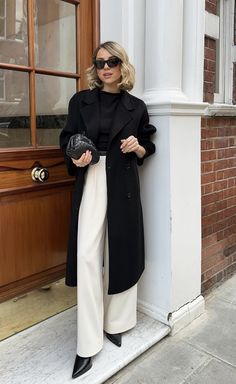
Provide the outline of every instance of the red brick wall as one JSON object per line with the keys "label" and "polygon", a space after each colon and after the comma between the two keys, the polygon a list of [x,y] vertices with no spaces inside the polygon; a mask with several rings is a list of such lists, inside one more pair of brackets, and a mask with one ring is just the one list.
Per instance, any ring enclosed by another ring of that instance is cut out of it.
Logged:
{"label": "red brick wall", "polygon": [[204,68],[204,101],[206,102],[213,103],[214,99],[215,86],[216,66],[216,42],[215,40],[208,37],[205,37],[205,47]]}
{"label": "red brick wall", "polygon": [[233,63],[233,99],[232,97],[233,104],[236,104],[236,63]]}
{"label": "red brick wall", "polygon": [[216,14],[217,10],[217,0],[206,0],[205,3],[205,7],[206,11],[208,11],[210,13]]}
{"label": "red brick wall", "polygon": [[[207,291],[232,274],[236,269],[236,117],[209,117],[202,118],[201,162],[202,170],[201,177],[202,175],[202,293]],[[214,103],[214,99],[216,76],[216,41],[206,36],[205,41],[204,80],[204,93],[203,100],[209,103]],[[217,14],[217,0],[206,0],[205,4],[205,8],[208,12]],[[234,74],[233,103],[236,103],[236,66],[234,63]]]}
{"label": "red brick wall", "polygon": [[202,292],[207,291],[220,281],[224,279],[236,270],[236,117],[207,117],[202,119],[202,139],[201,143],[202,147]]}

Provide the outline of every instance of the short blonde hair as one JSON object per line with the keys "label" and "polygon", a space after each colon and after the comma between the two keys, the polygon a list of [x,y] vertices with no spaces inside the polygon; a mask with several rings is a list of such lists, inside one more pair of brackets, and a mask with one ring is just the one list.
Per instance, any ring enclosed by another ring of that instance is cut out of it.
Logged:
{"label": "short blonde hair", "polygon": [[128,55],[122,46],[115,42],[111,41],[106,41],[108,42],[101,43],[95,50],[93,54],[92,59],[93,64],[86,71],[88,85],[90,89],[98,88],[102,88],[103,84],[99,78],[97,74],[97,70],[94,64],[94,62],[96,59],[98,52],[101,48],[105,49],[113,56],[118,57],[121,61],[120,67],[121,69],[121,80],[118,86],[120,90],[125,90],[129,91],[133,89],[135,78],[135,70],[133,66],[129,61]]}

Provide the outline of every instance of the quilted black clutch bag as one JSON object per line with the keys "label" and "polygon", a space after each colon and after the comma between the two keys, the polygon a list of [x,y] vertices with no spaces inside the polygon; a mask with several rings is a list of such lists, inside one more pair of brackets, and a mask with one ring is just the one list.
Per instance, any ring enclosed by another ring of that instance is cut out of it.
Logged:
{"label": "quilted black clutch bag", "polygon": [[99,153],[93,142],[83,134],[76,134],[71,136],[66,149],[66,154],[71,158],[76,159],[80,158],[82,154],[86,152],[86,150],[87,150],[91,151],[92,157],[91,165],[92,164],[94,164],[98,162],[100,157]]}

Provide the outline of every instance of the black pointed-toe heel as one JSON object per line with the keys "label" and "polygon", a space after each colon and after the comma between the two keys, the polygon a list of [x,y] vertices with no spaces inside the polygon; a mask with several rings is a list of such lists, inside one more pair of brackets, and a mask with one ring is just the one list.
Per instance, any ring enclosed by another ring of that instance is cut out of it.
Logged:
{"label": "black pointed-toe heel", "polygon": [[81,357],[78,355],[76,355],[76,357],[73,370],[72,377],[72,378],[76,378],[82,375],[88,371],[92,366],[92,361],[91,357]]}
{"label": "black pointed-toe heel", "polygon": [[119,347],[121,347],[122,343],[122,334],[120,333],[115,334],[111,334],[106,332],[106,335],[109,340],[114,344]]}

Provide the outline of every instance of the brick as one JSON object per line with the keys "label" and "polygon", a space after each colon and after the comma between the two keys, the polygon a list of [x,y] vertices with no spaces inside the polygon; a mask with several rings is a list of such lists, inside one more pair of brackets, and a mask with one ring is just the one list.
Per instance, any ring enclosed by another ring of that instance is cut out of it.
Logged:
{"label": "brick", "polygon": [[224,239],[225,237],[225,231],[223,230],[219,232],[218,231],[216,235],[217,237],[217,241],[220,241]]}
{"label": "brick", "polygon": [[206,62],[207,60],[207,70],[208,70],[215,73],[216,71],[216,64],[215,60],[211,60],[207,59]]}
{"label": "brick", "polygon": [[226,191],[217,191],[219,192],[215,192],[202,197],[202,205],[205,205],[222,200],[223,198],[224,192]]}
{"label": "brick", "polygon": [[230,188],[236,185],[236,179],[234,178],[230,179],[228,181],[228,188]]}
{"label": "brick", "polygon": [[202,186],[203,190],[203,195],[209,194],[213,192],[213,184],[204,184],[206,185]]}
{"label": "brick", "polygon": [[223,180],[219,181],[216,181],[213,185],[213,192],[220,191],[221,191],[227,188],[228,187],[228,183],[227,180]]}
{"label": "brick", "polygon": [[228,257],[229,256],[233,253],[235,253],[236,251],[236,244],[234,245],[233,245],[224,249],[224,256]]}
{"label": "brick", "polygon": [[217,156],[217,154],[216,150],[205,150],[207,151],[202,151],[201,155],[201,159],[204,163],[204,161],[215,160]]}
{"label": "brick", "polygon": [[224,159],[226,157],[225,154],[226,149],[219,149],[217,152],[217,158],[220,159]]}
{"label": "brick", "polygon": [[236,205],[236,196],[234,196],[230,198],[226,200],[225,200],[227,204],[227,207],[230,207]]}
{"label": "brick", "polygon": [[213,94],[214,92],[214,84],[211,82],[204,81],[204,92],[208,94]]}
{"label": "brick", "polygon": [[[215,138],[217,138],[217,128],[212,127],[209,127],[202,129],[201,132],[202,139]],[[211,120],[208,120],[208,125],[211,124]]]}
{"label": "brick", "polygon": [[228,209],[224,210],[224,217],[231,217],[235,215],[236,213],[236,206],[232,206],[234,207],[229,207]]}
{"label": "brick", "polygon": [[217,201],[216,203],[216,207],[217,211],[219,211],[223,210],[227,208],[229,208],[228,203],[228,201],[226,200],[220,200],[222,201]]}
{"label": "brick", "polygon": [[205,71],[209,71],[215,73],[216,73],[216,64],[215,60],[211,60],[205,57],[204,62],[204,73],[205,75]]}
{"label": "brick", "polygon": [[202,248],[204,248],[209,246],[217,242],[217,238],[216,234],[212,234],[212,235],[206,237],[202,239]]}
{"label": "brick", "polygon": [[235,225],[232,225],[228,227],[223,231],[224,235],[224,238],[227,238],[233,234],[235,234],[235,229],[236,231]]}
{"label": "brick", "polygon": [[227,217],[229,218],[226,218],[220,222],[217,222],[217,223],[213,225],[213,232],[211,233],[217,233],[223,231],[224,231],[224,235],[226,239],[227,238],[233,234],[234,234],[233,229],[235,229],[235,227],[236,223],[231,222],[233,221],[231,217]]}
{"label": "brick", "polygon": [[212,140],[202,140],[201,143],[201,149],[204,150],[213,149],[214,147],[214,141]]}
{"label": "brick", "polygon": [[230,119],[225,119],[224,122],[224,127],[221,127],[217,129],[219,138],[220,137],[229,136],[235,136],[236,134],[236,127],[231,126],[232,122],[232,120]]}
{"label": "brick", "polygon": [[210,204],[202,208],[202,217],[211,215],[212,214],[217,212],[217,207],[216,203],[211,203],[213,204]]}
{"label": "brick", "polygon": [[211,233],[217,233],[223,230],[225,230],[230,222],[230,220],[226,219],[224,220],[223,220],[219,222],[214,223],[212,226],[213,228],[212,227],[213,232]]}
{"label": "brick", "polygon": [[215,72],[213,71],[205,70],[204,73],[204,79],[206,82],[210,82],[214,83],[215,81]]}
{"label": "brick", "polygon": [[216,40],[208,37],[205,39],[205,46],[214,50],[216,49]]}
{"label": "brick", "polygon": [[214,97],[213,93],[209,93],[204,91],[204,95],[203,100],[204,102],[213,103],[214,101]]}
{"label": "brick", "polygon": [[205,237],[210,235],[214,233],[213,228],[213,226],[206,226],[202,228],[202,236]]}
{"label": "brick", "polygon": [[[202,174],[201,179],[202,184],[207,184],[211,182],[214,182],[216,179],[216,173],[214,172],[210,172],[212,173],[208,173]],[[226,185],[227,187],[227,183],[226,181]]]}
{"label": "brick", "polygon": [[215,214],[213,214],[206,216],[202,217],[202,224],[204,227],[207,226],[215,224],[218,221],[217,214],[216,212]]}
{"label": "brick", "polygon": [[213,171],[214,164],[211,162],[205,162],[207,163],[202,163],[201,165],[202,173],[210,172]]}
{"label": "brick", "polygon": [[215,61],[216,59],[216,50],[211,48],[208,48],[206,45],[205,47],[204,54],[205,58],[210,60]]}
{"label": "brick", "polygon": [[229,145],[230,147],[234,147],[236,144],[236,139],[235,138],[231,138],[230,136],[229,141]]}
{"label": "brick", "polygon": [[236,168],[232,168],[230,169],[224,170],[224,177],[225,179],[232,178],[236,176]]}
{"label": "brick", "polygon": [[212,2],[208,0],[206,0],[205,4],[205,8],[207,12],[215,14],[217,13],[217,8],[216,1]]}
{"label": "brick", "polygon": [[217,148],[223,148],[228,147],[229,143],[229,139],[227,138],[218,138],[220,139],[215,139],[214,142],[214,147]]}
{"label": "brick", "polygon": [[226,124],[230,125],[230,121],[227,117],[217,116],[209,119],[209,126],[217,128],[216,129],[217,136],[219,136],[219,129],[226,129],[224,128],[228,125]]}
{"label": "brick", "polygon": [[236,159],[236,147],[232,147],[234,148],[227,148],[223,150],[224,152],[224,157],[227,158],[234,158],[235,161]]}
{"label": "brick", "polygon": [[219,160],[215,162],[214,161],[213,168],[215,171],[225,169],[228,167],[228,161],[225,159],[221,159],[223,160]]}
{"label": "brick", "polygon": [[218,264],[224,260],[224,258],[223,254],[219,254],[220,253],[216,254],[206,254],[203,260],[202,265],[202,272],[207,273],[205,272],[211,270],[214,266],[214,265]]}
{"label": "brick", "polygon": [[224,177],[224,172],[222,171],[218,171],[217,174],[217,181],[220,180],[222,180]]}
{"label": "brick", "polygon": [[227,198],[231,197],[236,195],[236,188],[234,187],[233,187],[226,189],[224,192],[223,197],[224,199]]}
{"label": "brick", "polygon": [[[206,281],[203,281],[201,285],[201,289],[203,293],[209,292],[212,288],[217,282],[216,276],[213,276],[212,278]],[[205,276],[204,277],[205,279]]]}
{"label": "brick", "polygon": [[202,117],[201,120],[201,126],[202,128],[207,126],[207,122],[208,118],[206,118]]}

